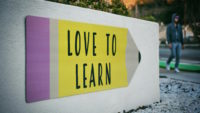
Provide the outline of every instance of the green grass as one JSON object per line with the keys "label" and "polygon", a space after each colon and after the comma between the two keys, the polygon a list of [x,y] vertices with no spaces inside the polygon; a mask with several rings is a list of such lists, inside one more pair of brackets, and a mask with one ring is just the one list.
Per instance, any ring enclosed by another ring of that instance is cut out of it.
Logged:
{"label": "green grass", "polygon": [[[200,65],[196,64],[192,64],[180,63],[179,65],[179,69],[185,71],[199,72],[200,72]],[[160,61],[159,64],[161,68],[165,68],[166,66],[166,61]],[[174,68],[175,63],[173,62],[171,62],[170,67],[173,68]]]}

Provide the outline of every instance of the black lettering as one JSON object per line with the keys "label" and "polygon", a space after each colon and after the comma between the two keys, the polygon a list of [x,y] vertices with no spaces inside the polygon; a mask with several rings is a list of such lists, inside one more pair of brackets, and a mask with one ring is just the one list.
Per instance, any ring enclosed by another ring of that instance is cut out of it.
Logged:
{"label": "black lettering", "polygon": [[109,62],[109,69],[107,64],[106,62],[106,86],[108,82],[110,85],[111,83],[111,64]]}
{"label": "black lettering", "polygon": [[96,52],[95,51],[96,47],[95,42],[95,38],[96,32],[93,32],[93,56],[96,56]]}
{"label": "black lettering", "polygon": [[95,88],[96,83],[95,85],[95,83],[94,70],[93,64],[91,65],[91,69],[90,82],[90,87],[91,87],[92,82]]}
{"label": "black lettering", "polygon": [[[88,32],[88,39],[86,35],[86,32],[84,32],[84,40],[85,40],[85,54],[86,54],[86,57],[88,53],[88,48],[89,48],[89,35],[91,34]],[[87,39],[86,38],[87,38]]]}
{"label": "black lettering", "polygon": [[87,88],[86,82],[85,82],[87,79],[85,75],[85,68],[87,65],[85,62],[83,65],[83,87],[86,88]]}
{"label": "black lettering", "polygon": [[72,52],[70,50],[70,30],[68,30],[68,56],[72,56]]}
{"label": "black lettering", "polygon": [[102,76],[102,64],[100,62],[98,65],[98,83],[99,87],[101,84],[103,87]]}
{"label": "black lettering", "polygon": [[[79,56],[81,47],[81,45],[80,32],[78,31],[76,32],[75,41],[75,50],[76,56]],[[77,49],[77,38],[79,41],[79,49]]]}
{"label": "black lettering", "polygon": [[80,85],[78,83],[78,64],[76,64],[76,89],[79,89],[80,87]]}
{"label": "black lettering", "polygon": [[107,57],[109,54],[109,38],[110,34],[106,34],[107,38]]}
{"label": "black lettering", "polygon": [[116,37],[114,33],[112,40],[112,53],[114,57],[116,54]]}

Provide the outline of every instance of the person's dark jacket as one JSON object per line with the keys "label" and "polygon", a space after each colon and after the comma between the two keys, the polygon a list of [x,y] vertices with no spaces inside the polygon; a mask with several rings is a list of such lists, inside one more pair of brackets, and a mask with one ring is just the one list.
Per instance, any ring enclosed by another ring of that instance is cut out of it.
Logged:
{"label": "person's dark jacket", "polygon": [[[176,14],[173,14],[172,17],[172,21],[167,27],[167,33],[166,31],[167,39],[168,43],[179,42],[182,44],[183,44],[183,39],[182,26],[179,24],[177,24],[177,27],[175,27],[174,20],[176,16]],[[177,39],[176,36],[176,29],[177,31]]]}

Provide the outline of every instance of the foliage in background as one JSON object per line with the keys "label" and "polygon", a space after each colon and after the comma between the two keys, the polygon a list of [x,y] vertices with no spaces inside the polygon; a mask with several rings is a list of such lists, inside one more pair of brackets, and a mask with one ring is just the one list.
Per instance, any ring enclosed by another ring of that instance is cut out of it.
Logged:
{"label": "foliage in background", "polygon": [[156,22],[157,21],[155,17],[151,15],[149,16],[145,16],[140,18],[144,20],[152,21]]}
{"label": "foliage in background", "polygon": [[122,0],[112,0],[112,4],[110,4],[107,2],[103,0],[47,0],[49,1],[61,3],[66,4],[77,6],[83,7],[85,8],[89,8],[97,10],[99,10],[112,13],[126,16],[130,16],[130,15],[127,8],[125,6],[121,1]]}
{"label": "foliage in background", "polygon": [[[184,8],[183,5],[184,4],[183,0],[176,0],[170,4],[166,1],[168,0],[153,0],[155,1],[147,4],[139,4],[138,7],[139,13],[138,18],[139,18],[151,21],[163,22],[165,24],[169,24],[171,21],[171,17],[173,13],[177,13],[181,18],[181,23],[183,23],[182,20]],[[133,12],[135,12],[135,9],[132,9]]]}
{"label": "foliage in background", "polygon": [[[179,15],[180,17],[180,23],[183,25],[188,25],[191,27],[194,34],[194,38],[195,38],[200,41],[200,0],[172,0],[171,4],[166,1],[168,0],[153,0],[155,1],[149,4],[139,4],[139,14],[140,14],[138,18],[139,18],[151,21],[155,21],[160,23],[162,22],[166,25],[170,23],[171,21],[172,14],[175,13]],[[135,9],[132,9],[133,12],[135,12]]]}
{"label": "foliage in background", "polygon": [[185,5],[186,10],[185,11],[185,19],[186,23],[188,23],[192,29],[192,30],[194,34],[194,36],[198,38],[199,41],[200,39],[200,0],[196,0],[190,1],[192,0],[186,0],[184,5]]}

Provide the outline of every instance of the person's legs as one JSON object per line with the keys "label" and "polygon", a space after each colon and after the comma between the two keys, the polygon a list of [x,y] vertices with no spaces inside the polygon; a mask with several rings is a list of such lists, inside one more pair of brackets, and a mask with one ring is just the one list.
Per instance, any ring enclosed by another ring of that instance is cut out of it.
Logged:
{"label": "person's legs", "polygon": [[171,53],[166,63],[166,66],[167,70],[170,70],[170,63],[175,56],[176,54],[176,44],[174,43],[172,43],[172,48],[170,49],[171,51]]}
{"label": "person's legs", "polygon": [[174,43],[172,43],[172,48],[170,49],[171,51],[171,53],[167,61],[167,64],[170,64],[171,60],[175,57],[176,53],[176,44]]}
{"label": "person's legs", "polygon": [[177,43],[176,50],[176,59],[175,68],[179,69],[178,68],[180,60],[181,52],[181,43]]}

